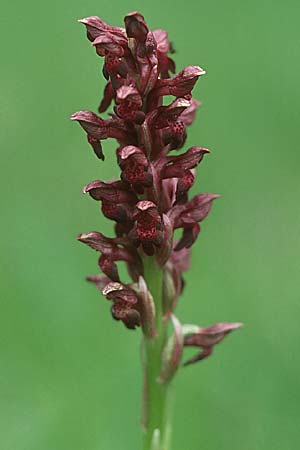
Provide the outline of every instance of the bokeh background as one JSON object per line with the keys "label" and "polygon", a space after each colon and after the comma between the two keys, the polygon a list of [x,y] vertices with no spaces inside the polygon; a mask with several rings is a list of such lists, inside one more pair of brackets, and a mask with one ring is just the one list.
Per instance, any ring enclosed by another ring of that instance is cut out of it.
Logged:
{"label": "bokeh background", "polygon": [[189,64],[199,64],[208,74],[200,80],[194,93],[203,105],[190,132],[187,145],[203,145],[214,151],[201,165],[195,191],[218,192],[223,197],[216,202],[193,251],[192,267],[186,277],[187,286],[178,309],[181,321],[207,325],[216,321],[243,321],[245,328],[231,335],[217,348],[212,358],[181,371],[175,383],[176,394],[173,450],[297,450],[300,444],[299,278],[299,195],[300,92],[299,87],[300,4],[297,0],[203,1],[154,0],[147,2],[121,0],[109,1],[52,0],[48,2],[5,2],[1,12],[1,189],[1,291],[0,450],[131,450],[140,448],[139,412],[141,383],[139,356],[139,332],[128,332],[122,325],[111,320],[108,305],[93,287],[84,282],[84,275],[97,272],[96,254],[75,241],[77,233],[97,229],[109,234],[112,225],[99,215],[97,204],[81,194],[81,188],[94,178],[108,179],[118,174],[113,154],[114,142],[104,142],[106,160],[104,164],[95,158],[80,127],[69,121],[70,114],[80,109],[96,110],[104,83],[101,74],[102,63],[86,40],[84,28],[75,19],[97,14],[113,25],[121,25],[127,12],[137,9],[143,12],[151,28],[166,27],[177,51],[175,56],[178,70]]}

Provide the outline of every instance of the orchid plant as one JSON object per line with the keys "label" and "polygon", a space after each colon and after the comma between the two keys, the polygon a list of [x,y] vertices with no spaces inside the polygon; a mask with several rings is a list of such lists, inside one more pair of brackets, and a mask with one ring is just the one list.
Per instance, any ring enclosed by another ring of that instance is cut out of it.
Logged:
{"label": "orchid plant", "polygon": [[[86,133],[88,141],[99,160],[105,160],[101,141],[113,137],[117,142],[116,157],[121,173],[118,181],[92,181],[82,190],[101,204],[102,215],[115,222],[115,237],[107,237],[97,231],[78,235],[78,240],[100,253],[99,266],[103,273],[87,277],[111,303],[111,316],[132,330],[140,327],[142,332],[142,363],[144,374],[143,411],[142,418],[144,450],[169,450],[171,432],[169,394],[171,382],[181,364],[184,347],[193,346],[198,350],[195,356],[183,364],[187,366],[210,356],[214,348],[229,332],[240,327],[241,323],[217,323],[207,327],[181,324],[175,313],[176,304],[184,288],[183,273],[188,270],[190,251],[200,231],[200,224],[210,212],[213,201],[219,197],[215,194],[201,193],[189,199],[189,191],[195,180],[195,168],[210,151],[206,148],[194,146],[182,153],[178,153],[185,145],[187,128],[194,121],[196,110],[200,103],[192,97],[192,90],[198,79],[206,73],[199,66],[188,66],[175,75],[175,64],[169,55],[173,50],[166,31],[159,29],[150,31],[141,13],[133,12],[125,16],[125,28],[107,25],[100,17],[92,16],[79,21],[86,26],[87,36],[99,56],[104,58],[103,74],[107,82],[98,111],[103,114],[110,106],[114,105],[108,119],[104,119],[90,111],[85,110],[74,113],[70,118],[79,123]],[[128,285],[120,279],[117,261],[125,261],[131,281]],[[175,230],[183,230],[178,241],[174,239]],[[170,95],[174,100],[167,104]]]}

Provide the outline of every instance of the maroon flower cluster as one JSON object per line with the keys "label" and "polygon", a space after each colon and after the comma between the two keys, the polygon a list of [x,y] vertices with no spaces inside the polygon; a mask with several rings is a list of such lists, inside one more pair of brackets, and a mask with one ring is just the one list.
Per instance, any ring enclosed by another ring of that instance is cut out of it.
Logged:
{"label": "maroon flower cluster", "polygon": [[[195,180],[195,169],[209,151],[205,148],[195,146],[179,154],[186,141],[186,128],[193,123],[199,102],[192,98],[192,91],[198,79],[206,72],[198,66],[188,66],[172,77],[171,73],[175,73],[175,65],[169,54],[172,50],[166,31],[160,29],[151,32],[141,14],[135,11],[125,16],[125,28],[111,26],[94,16],[80,20],[87,28],[87,36],[99,56],[104,58],[103,74],[107,81],[99,108],[99,113],[103,113],[113,104],[108,120],[102,118],[90,111],[79,111],[72,115],[71,119],[79,122],[87,134],[87,139],[98,158],[104,160],[102,141],[113,137],[118,145],[116,152],[117,160],[121,173],[119,181],[92,181],[82,190],[101,204],[102,214],[115,222],[115,238],[107,238],[97,231],[79,235],[79,240],[99,252],[99,266],[104,274],[88,277],[112,303],[112,316],[132,329],[140,325],[145,329],[149,312],[144,285],[141,281],[143,274],[143,259],[153,256],[164,272],[164,314],[171,317],[178,298],[183,289],[182,274],[188,268],[189,252],[200,231],[200,223],[206,218],[217,195],[204,193],[189,199],[189,191]],[[123,284],[120,279],[117,261],[125,261],[133,283]],[[186,338],[185,345],[203,345],[203,340]],[[181,238],[177,241],[172,240],[176,229],[182,229]],[[169,104],[167,96],[172,96],[173,100]]]}

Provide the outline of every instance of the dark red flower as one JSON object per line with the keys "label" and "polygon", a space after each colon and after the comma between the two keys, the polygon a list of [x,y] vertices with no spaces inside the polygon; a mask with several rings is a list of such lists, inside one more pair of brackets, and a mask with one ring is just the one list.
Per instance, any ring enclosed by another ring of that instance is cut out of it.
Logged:
{"label": "dark red flower", "polygon": [[186,361],[184,365],[188,365],[204,359],[212,354],[214,345],[220,343],[224,338],[230,332],[243,326],[243,324],[239,323],[231,323],[225,322],[223,323],[217,323],[208,327],[202,328],[204,327],[186,326],[185,331],[184,346],[193,346],[202,348],[202,351],[192,358]]}
{"label": "dark red flower", "polygon": [[165,106],[161,106],[149,113],[146,120],[150,129],[152,130],[152,140],[155,142],[160,135],[161,141],[158,146],[161,153],[161,147],[168,145],[168,151],[174,149],[179,149],[184,145],[186,137],[186,126],[191,124],[195,115],[196,105],[198,102],[182,97],[176,99],[169,105]]}
{"label": "dark red flower", "polygon": [[135,86],[131,85],[121,85],[116,91],[116,101],[117,105],[115,108],[116,114],[123,119],[129,121],[140,124],[144,121],[145,115],[143,111],[141,111],[142,103],[142,99],[139,92]]}
{"label": "dark red flower", "polygon": [[165,79],[159,79],[150,95],[149,104],[150,110],[157,105],[157,98],[162,96],[171,95],[178,97],[183,97],[190,94],[195,84],[200,76],[205,74],[204,70],[197,66],[189,66],[185,68],[174,77]]}
{"label": "dark red flower", "polygon": [[130,183],[137,193],[144,193],[144,187],[148,187],[152,185],[152,173],[150,165],[148,160],[144,152],[139,148],[135,146],[125,146],[125,147],[118,149],[117,153],[119,166],[121,167],[122,171],[121,177],[123,181]]}
{"label": "dark red flower", "polygon": [[136,194],[129,189],[129,185],[122,181],[103,182],[99,180],[95,180],[87,185],[83,190],[83,193],[89,193],[92,198],[102,202],[102,211],[105,216],[120,223],[125,223],[131,220],[131,214],[133,205],[138,201]]}
{"label": "dark red flower", "polygon": [[125,123],[120,119],[116,119],[116,118],[105,120],[99,117],[95,114],[90,111],[80,111],[75,113],[71,116],[71,120],[78,121],[82,127],[86,132],[88,136],[89,141],[95,150],[94,146],[96,142],[109,138],[114,138],[118,140],[121,144],[125,145],[129,142],[135,140],[135,132],[127,127]]}
{"label": "dark red flower", "polygon": [[186,170],[192,169],[196,167],[202,160],[204,155],[210,153],[208,149],[200,147],[192,147],[184,153],[180,155],[172,156],[168,156],[164,159],[162,161],[161,177],[164,178],[175,178],[173,177],[181,178],[184,174]]}
{"label": "dark red flower", "polygon": [[174,225],[174,229],[183,228],[183,233],[182,237],[175,248],[175,250],[179,250],[185,247],[190,247],[195,241],[200,231],[198,223],[204,220],[209,213],[214,199],[219,198],[219,195],[215,194],[199,194],[185,204],[176,204],[170,212],[170,219]]}
{"label": "dark red flower", "polygon": [[109,300],[113,300],[113,305],[111,310],[113,318],[117,320],[121,320],[125,325],[128,329],[134,329],[138,326],[140,326],[140,314],[136,308],[138,301],[138,299],[135,293],[130,287],[117,282],[112,282],[105,286],[102,292],[105,297]]}
{"label": "dark red flower", "polygon": [[178,178],[176,190],[176,203],[186,203],[187,199],[187,193],[194,183],[195,175],[191,169],[195,168],[202,160],[205,154],[210,153],[207,149],[199,147],[192,147],[187,152],[177,156],[169,156],[164,159],[162,157],[157,166],[162,178],[162,179],[171,178]]}
{"label": "dark red flower", "polygon": [[71,120],[75,120],[79,122],[83,129],[87,132],[88,136],[90,136],[97,140],[106,139],[109,137],[108,132],[109,124],[108,126],[108,121],[102,119],[95,114],[90,111],[83,110],[75,113],[71,116]]}
{"label": "dark red flower", "polygon": [[132,222],[132,214],[134,205],[138,200],[134,192],[127,188],[130,186],[122,181],[113,181],[106,183],[103,181],[96,180],[84,187],[83,192],[84,194],[89,193],[91,197],[95,200],[101,201],[102,205],[101,209],[104,215],[109,219],[114,220],[126,226]]}
{"label": "dark red flower", "polygon": [[176,122],[183,113],[190,105],[190,100],[183,98],[177,98],[170,104],[165,106],[161,106],[157,108],[154,112],[151,112],[153,118],[151,120],[151,125],[155,129],[161,129],[167,127],[172,123]]}
{"label": "dark red flower", "polygon": [[91,16],[78,21],[85,25],[87,29],[87,36],[88,38],[96,48],[97,52],[100,56],[104,56],[108,53],[111,53],[117,56],[123,56],[125,50],[128,46],[128,42],[125,31],[123,28],[107,25],[103,20],[96,16]]}
{"label": "dark red flower", "polygon": [[128,70],[126,59],[130,54],[128,46],[128,40],[126,34],[125,29],[118,27],[110,26],[97,16],[92,16],[79,21],[87,27],[87,38],[91,41],[93,46],[95,46],[97,54],[104,57],[105,61],[104,63],[103,72],[106,78],[111,77],[111,78],[116,77],[119,75],[126,78]]}
{"label": "dark red flower", "polygon": [[143,201],[139,201],[136,205],[136,209],[133,216],[135,223],[134,227],[130,235],[131,238],[137,247],[141,244],[145,253],[148,255],[153,255],[156,247],[160,246],[163,242],[164,233],[163,230],[163,223],[160,215],[155,204],[150,201],[145,200]]}
{"label": "dark red flower", "polygon": [[85,234],[81,234],[78,236],[78,240],[86,244],[101,253],[99,260],[99,265],[101,269],[111,280],[116,281],[120,281],[117,265],[114,263],[117,261],[125,261],[129,263],[134,263],[137,265],[138,261],[136,260],[139,258],[137,254],[129,251],[125,248],[120,246],[118,239],[105,237],[105,236],[98,232],[92,232]]}
{"label": "dark red flower", "polygon": [[92,198],[96,200],[107,200],[113,203],[129,203],[134,204],[137,200],[136,195],[128,189],[128,185],[122,181],[116,181],[104,182],[99,180],[95,180],[83,188],[83,193],[89,193]]}

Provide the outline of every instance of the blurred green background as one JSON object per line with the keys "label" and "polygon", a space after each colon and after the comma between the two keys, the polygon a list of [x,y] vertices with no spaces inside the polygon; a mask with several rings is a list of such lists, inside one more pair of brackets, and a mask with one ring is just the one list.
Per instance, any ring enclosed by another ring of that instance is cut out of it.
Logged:
{"label": "blurred green background", "polygon": [[300,3],[295,0],[283,2],[268,0],[209,2],[167,0],[137,1],[53,0],[49,2],[5,2],[1,12],[1,186],[1,295],[0,450],[131,450],[140,448],[139,412],[141,383],[139,356],[139,332],[128,332],[122,325],[111,320],[108,305],[95,289],[84,281],[84,275],[97,272],[96,254],[75,241],[76,233],[97,230],[110,234],[112,225],[100,216],[97,204],[81,194],[81,188],[94,178],[108,179],[118,174],[113,154],[114,142],[104,142],[105,164],[95,158],[80,127],[69,121],[70,114],[80,109],[96,110],[104,83],[101,74],[102,63],[86,40],[84,28],[75,20],[90,15],[98,15],[110,24],[121,25],[127,12],[137,9],[143,12],[151,28],[166,27],[177,51],[175,57],[178,70],[189,64],[199,64],[208,74],[199,81],[195,94],[203,103],[186,144],[208,146],[213,152],[200,166],[195,191],[222,193],[206,223],[193,252],[192,268],[186,276],[187,286],[177,311],[182,321],[207,325],[216,321],[243,321],[246,327],[228,337],[216,350],[212,358],[181,371],[176,381],[176,393],[173,450],[297,450],[300,444],[299,287],[299,194],[300,133],[299,48]]}

